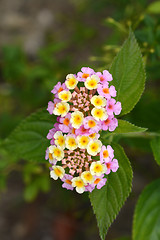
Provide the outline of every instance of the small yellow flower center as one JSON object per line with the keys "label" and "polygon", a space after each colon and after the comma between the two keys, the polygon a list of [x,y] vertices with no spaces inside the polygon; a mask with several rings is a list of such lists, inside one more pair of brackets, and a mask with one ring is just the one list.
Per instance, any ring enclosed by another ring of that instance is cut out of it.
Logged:
{"label": "small yellow flower center", "polygon": [[59,106],[59,111],[62,113],[66,111],[66,110],[65,106]]}
{"label": "small yellow flower center", "polygon": [[95,115],[100,116],[98,117],[102,116],[103,112],[99,109],[98,108],[95,112]]}
{"label": "small yellow flower center", "polygon": [[69,142],[69,143],[70,146],[74,146],[75,144],[75,140],[74,139],[70,139]]}
{"label": "small yellow flower center", "polygon": [[58,157],[59,156],[61,155],[61,151],[59,149],[55,149],[54,151],[54,155]]}
{"label": "small yellow flower center", "polygon": [[76,124],[77,123],[81,123],[81,119],[80,116],[76,116],[75,119]]}
{"label": "small yellow flower center", "polygon": [[93,143],[91,147],[92,150],[95,151],[98,149],[98,145],[94,143]]}
{"label": "small yellow flower center", "polygon": [[59,145],[65,144],[64,143],[64,137],[62,136],[63,137],[59,137],[58,140]]}
{"label": "small yellow flower center", "polygon": [[49,159],[53,160],[53,157],[51,153],[49,153]]}
{"label": "small yellow flower center", "polygon": [[96,105],[102,105],[102,100],[100,99],[98,99],[95,101]]}
{"label": "small yellow flower center", "polygon": [[64,100],[67,100],[68,98],[68,94],[64,94],[60,97]]}
{"label": "small yellow flower center", "polygon": [[75,84],[75,79],[70,79],[69,81],[69,85],[72,86]]}
{"label": "small yellow flower center", "polygon": [[94,170],[96,172],[101,172],[102,170],[102,166],[100,165],[95,165]]}
{"label": "small yellow flower center", "polygon": [[61,175],[61,171],[57,168],[54,169],[56,170],[54,170],[56,175],[59,176]]}
{"label": "small yellow flower center", "polygon": [[92,175],[89,173],[88,172],[85,176],[85,177],[88,181],[92,180]]}
{"label": "small yellow flower center", "polygon": [[96,85],[96,81],[92,80],[91,80],[89,84],[91,87],[97,86]]}
{"label": "small yellow flower center", "polygon": [[79,187],[83,187],[84,185],[83,181],[79,180],[77,181],[76,182],[76,186]]}

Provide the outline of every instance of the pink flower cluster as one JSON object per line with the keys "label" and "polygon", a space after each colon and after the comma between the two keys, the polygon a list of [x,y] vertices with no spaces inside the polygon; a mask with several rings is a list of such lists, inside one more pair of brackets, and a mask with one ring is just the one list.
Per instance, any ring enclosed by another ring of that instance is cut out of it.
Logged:
{"label": "pink flower cluster", "polygon": [[62,187],[71,190],[75,189],[79,194],[87,191],[91,192],[95,187],[98,189],[102,188],[105,184],[107,180],[106,176],[111,172],[116,172],[119,166],[117,159],[114,158],[114,149],[109,144],[107,147],[103,145],[100,139],[100,134],[102,130],[111,132],[115,130],[118,125],[118,121],[115,116],[120,114],[121,110],[121,103],[116,101],[113,97],[116,97],[116,90],[114,86],[109,83],[112,81],[112,76],[106,69],[102,72],[96,72],[92,69],[88,67],[84,67],[76,74],[68,74],[64,83],[62,85],[59,81],[51,92],[54,94],[54,101],[49,101],[47,110],[51,114],[57,115],[57,121],[49,132],[46,138],[50,139],[50,145],[46,151],[46,160],[49,160],[51,167],[50,176],[56,181],[59,177],[63,183]]}

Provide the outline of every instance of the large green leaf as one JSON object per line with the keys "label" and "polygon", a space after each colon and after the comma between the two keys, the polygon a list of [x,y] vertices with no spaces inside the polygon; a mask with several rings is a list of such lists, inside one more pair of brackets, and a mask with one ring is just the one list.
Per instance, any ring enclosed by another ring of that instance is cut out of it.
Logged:
{"label": "large green leaf", "polygon": [[108,175],[108,179],[106,185],[101,189],[100,190],[96,189],[90,194],[90,200],[93,207],[93,209],[97,219],[100,235],[101,239],[104,240],[108,229],[120,210],[129,194],[131,190],[132,180],[132,169],[129,161],[127,157],[124,152],[123,148],[119,145],[113,144],[112,146],[115,152],[115,158],[117,158],[119,163],[119,168],[117,172],[116,173],[112,173]]}
{"label": "large green leaf", "polygon": [[133,240],[159,240],[160,238],[160,179],[158,179],[147,186],[141,194],[135,209],[133,225]]}
{"label": "large green leaf", "polygon": [[49,145],[49,141],[46,138],[47,132],[48,134],[49,129],[53,128],[54,120],[55,122],[55,118],[54,116],[50,116],[48,112],[45,110],[39,110],[39,111],[33,114],[21,122],[20,124],[5,141],[3,145],[10,153],[13,156],[24,159],[28,160],[39,161],[44,161],[46,147]]}
{"label": "large green leaf", "polygon": [[153,152],[154,157],[157,163],[160,165],[160,137],[157,137],[152,140],[151,141],[151,145]]}
{"label": "large green leaf", "polygon": [[152,3],[148,6],[147,11],[148,12],[152,14],[160,14],[160,1],[156,1]]}
{"label": "large green leaf", "polygon": [[132,31],[130,34],[128,38],[125,42],[120,51],[113,61],[110,71],[113,76],[113,80],[112,83],[115,87],[117,91],[117,95],[116,100],[121,102],[122,104],[122,110],[121,115],[123,115],[131,111],[139,100],[141,96],[144,89],[145,81],[145,74],[142,57],[141,54],[139,47]]}

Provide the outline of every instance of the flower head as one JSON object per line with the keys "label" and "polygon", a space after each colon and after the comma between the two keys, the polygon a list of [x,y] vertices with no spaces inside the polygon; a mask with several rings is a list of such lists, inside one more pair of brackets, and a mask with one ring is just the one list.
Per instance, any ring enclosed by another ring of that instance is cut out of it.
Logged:
{"label": "flower head", "polygon": [[52,114],[58,116],[53,128],[49,130],[47,137],[50,141],[51,145],[47,148],[45,158],[52,166],[50,169],[50,176],[55,180],[59,179],[63,182],[61,187],[71,190],[75,189],[80,194],[86,191],[92,192],[94,188],[101,189],[105,184],[107,180],[106,176],[111,172],[109,171],[116,172],[119,166],[117,159],[114,159],[114,150],[110,145],[106,146],[102,144],[101,137],[101,130],[110,131],[114,131],[118,125],[118,121],[115,116],[121,112],[121,103],[116,101],[114,98],[116,95],[116,90],[113,85],[109,86],[113,76],[106,70],[101,73],[84,66],[78,74],[68,74],[66,77],[65,83],[61,84],[59,81],[53,89],[51,93],[55,94],[53,101],[49,101],[47,110]]}

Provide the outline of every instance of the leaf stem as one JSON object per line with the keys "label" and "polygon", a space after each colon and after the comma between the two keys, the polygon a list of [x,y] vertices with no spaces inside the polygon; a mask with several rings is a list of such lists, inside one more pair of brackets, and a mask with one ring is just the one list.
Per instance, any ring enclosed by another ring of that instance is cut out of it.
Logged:
{"label": "leaf stem", "polygon": [[131,133],[118,134],[124,137],[137,138],[137,137],[149,139],[153,139],[155,137],[160,137],[160,133],[152,132],[135,132]]}

